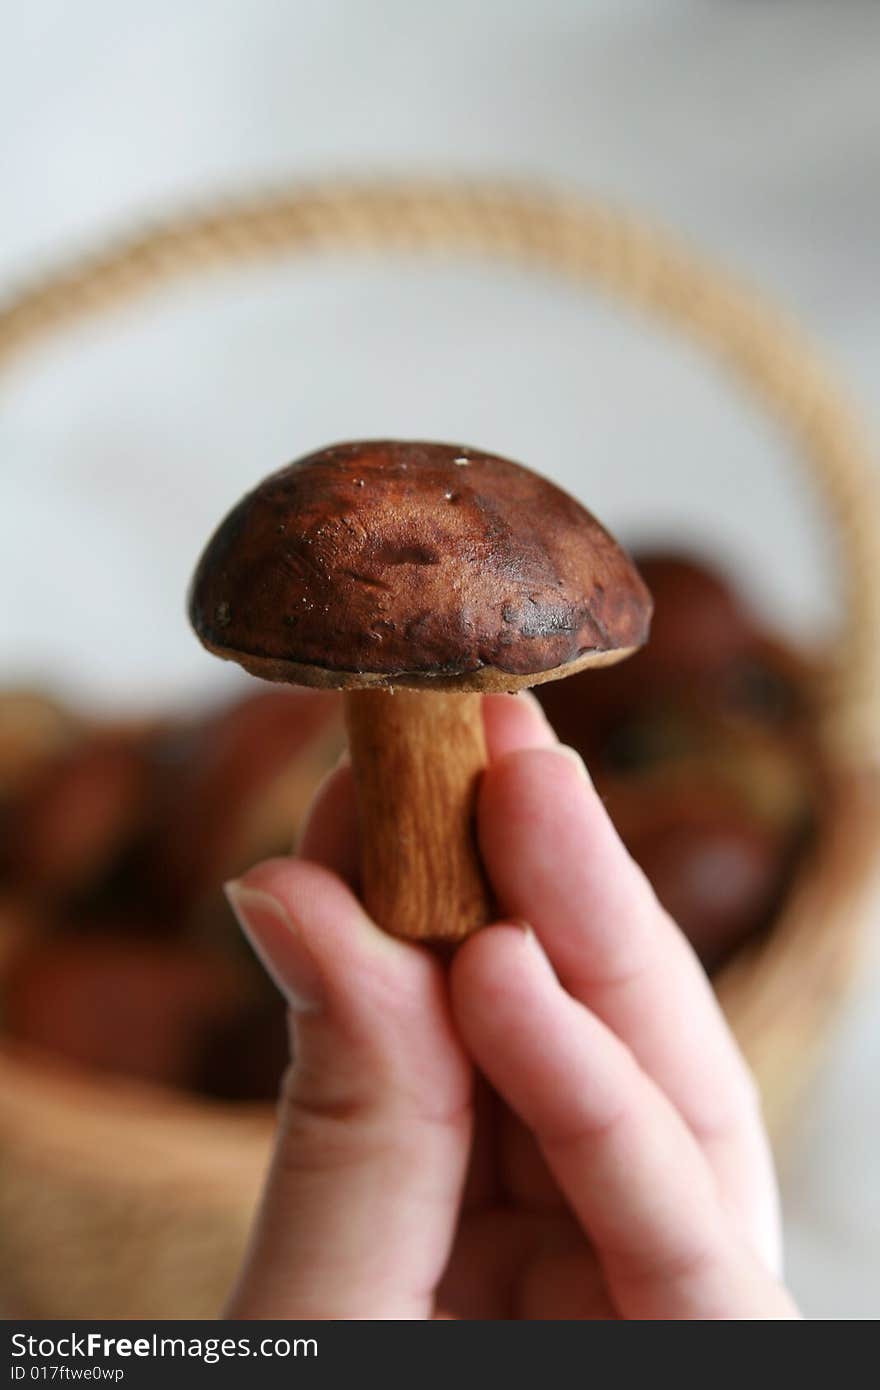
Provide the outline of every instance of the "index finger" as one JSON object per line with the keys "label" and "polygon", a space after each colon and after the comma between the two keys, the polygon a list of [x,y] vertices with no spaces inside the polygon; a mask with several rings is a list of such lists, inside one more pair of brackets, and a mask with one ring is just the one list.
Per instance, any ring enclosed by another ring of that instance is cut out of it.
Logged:
{"label": "index finger", "polygon": [[612,1029],[678,1109],[708,1157],[725,1200],[739,1212],[762,1255],[774,1266],[779,1256],[775,1185],[752,1083],[706,977],[683,935],[657,902],[649,884],[622,845],[579,759],[568,750],[532,749],[511,754],[486,770],[478,808],[481,851],[497,896],[507,913],[530,922],[566,989]]}
{"label": "index finger", "polygon": [[475,1061],[536,1137],[552,1173],[597,1254],[613,1303],[621,1316],[644,1319],[790,1318],[797,1315],[789,1298],[758,1261],[724,1215],[709,1168],[681,1114],[635,1062],[630,1050],[593,1014],[563,989],[535,938],[512,926],[497,925],[475,934],[457,954],[452,969],[452,997],[457,1025]]}

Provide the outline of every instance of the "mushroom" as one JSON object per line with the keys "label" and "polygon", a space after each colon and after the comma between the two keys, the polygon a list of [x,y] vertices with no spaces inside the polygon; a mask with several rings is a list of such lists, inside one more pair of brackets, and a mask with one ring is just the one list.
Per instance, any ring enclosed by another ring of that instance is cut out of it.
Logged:
{"label": "mushroom", "polygon": [[263,679],[342,689],[360,820],[363,899],[374,920],[394,935],[430,941],[459,940],[492,919],[492,902],[474,840],[473,815],[477,781],[486,761],[480,692],[515,691],[580,670],[618,661],[646,642],[651,598],[629,558],[589,512],[551,482],[504,458],[448,444],[371,441],[337,445],[304,458],[267,478],[229,513],[207,545],[192,580],[188,614],[204,647]]}
{"label": "mushroom", "polygon": [[229,1025],[249,1002],[253,991],[233,960],[214,950],[181,942],[133,941],[123,924],[90,937],[50,937],[29,942],[7,964],[3,981],[4,1030],[19,1043],[66,1059],[83,1067],[185,1088],[198,1076],[204,1049],[221,1028]]}

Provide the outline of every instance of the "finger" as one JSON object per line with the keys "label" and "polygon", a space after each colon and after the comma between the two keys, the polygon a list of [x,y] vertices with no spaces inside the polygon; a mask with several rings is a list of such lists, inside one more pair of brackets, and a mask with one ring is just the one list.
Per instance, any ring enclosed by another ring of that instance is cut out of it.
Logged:
{"label": "finger", "polygon": [[611,1030],[563,989],[535,938],[517,927],[490,927],[464,944],[453,962],[451,982],[455,1018],[474,1060],[536,1136],[552,1173],[597,1251],[615,1305],[623,1317],[673,1319],[794,1317],[786,1296],[731,1229],[718,1200],[713,1177],[695,1139],[677,1111]]}
{"label": "finger", "polygon": [[328,868],[351,886],[356,886],[359,873],[359,850],[357,816],[352,770],[347,758],[326,775],[317,790],[297,848],[297,856]]}
{"label": "finger", "polygon": [[753,1086],[706,977],[683,935],[660,907],[648,883],[622,845],[578,757],[569,750],[542,749],[512,754],[487,769],[479,798],[480,848],[496,893],[506,913],[530,922],[566,988],[615,1032],[680,1111],[708,1154],[725,1199],[739,1213],[762,1256],[775,1266],[778,1256],[778,1225],[773,1174]]}
{"label": "finger", "polygon": [[279,859],[261,865],[229,888],[230,899],[258,955],[290,1001],[295,1038],[294,1061],[285,1084],[274,1156],[249,1255],[231,1303],[232,1317],[410,1319],[430,1316],[435,1287],[446,1264],[464,1182],[471,1129],[471,1071],[452,1028],[442,970],[429,954],[388,937],[373,925],[349,890],[325,869],[306,862]]}
{"label": "finger", "polygon": [[557,744],[556,736],[538,700],[528,690],[515,694],[488,694],[483,697],[482,705],[488,755],[490,761],[494,761],[513,751],[530,747],[551,747]]}

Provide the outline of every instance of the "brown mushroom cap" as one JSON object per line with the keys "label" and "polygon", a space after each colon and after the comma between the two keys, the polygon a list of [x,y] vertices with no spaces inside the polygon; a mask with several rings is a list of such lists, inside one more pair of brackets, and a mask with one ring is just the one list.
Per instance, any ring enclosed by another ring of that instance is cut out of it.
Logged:
{"label": "brown mushroom cap", "polygon": [[615,662],[646,641],[652,599],[629,558],[592,515],[550,481],[502,458],[454,445],[369,441],[329,447],[273,474],[239,502],[218,528],[198,563],[189,598],[189,614],[196,633],[209,650],[266,679],[332,687],[412,685],[451,689],[514,689],[561,676],[586,665]]}

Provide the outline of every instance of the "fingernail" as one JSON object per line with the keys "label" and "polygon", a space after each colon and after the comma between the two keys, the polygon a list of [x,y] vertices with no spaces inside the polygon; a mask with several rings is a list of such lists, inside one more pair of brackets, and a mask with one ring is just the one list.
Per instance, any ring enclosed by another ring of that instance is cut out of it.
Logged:
{"label": "fingernail", "polygon": [[321,1008],[323,997],[321,978],[299,928],[284,904],[268,892],[245,885],[236,879],[224,884],[224,892],[244,934],[267,972],[295,1012],[315,1012]]}
{"label": "fingernail", "polygon": [[506,919],[506,924],[517,929],[527,937],[534,936],[533,928],[525,919],[514,917],[510,917]]}
{"label": "fingernail", "polygon": [[511,917],[505,920],[505,924],[517,929],[521,936],[521,943],[524,949],[537,955],[544,963],[549,963],[547,956],[542,944],[530,923],[523,919]]}
{"label": "fingernail", "polygon": [[582,757],[572,747],[561,744],[552,750],[554,754],[565,758],[570,761],[587,784],[592,786],[592,780]]}

